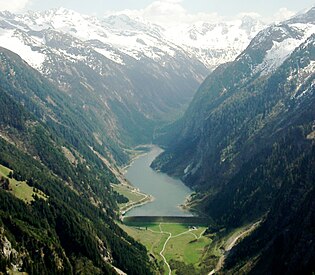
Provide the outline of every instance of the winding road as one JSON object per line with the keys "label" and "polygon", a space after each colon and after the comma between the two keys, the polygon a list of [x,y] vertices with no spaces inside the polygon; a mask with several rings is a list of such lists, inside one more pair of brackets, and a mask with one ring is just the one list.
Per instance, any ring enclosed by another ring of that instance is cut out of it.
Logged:
{"label": "winding road", "polygon": [[231,237],[227,240],[225,249],[223,250],[225,251],[223,255],[220,257],[215,269],[214,269],[207,275],[212,275],[214,274],[221,269],[224,263],[224,261],[231,249],[236,245],[237,241],[244,237],[246,235],[250,233],[255,230],[260,223],[262,221],[258,221],[250,226],[249,228],[239,233],[238,235],[234,236]]}

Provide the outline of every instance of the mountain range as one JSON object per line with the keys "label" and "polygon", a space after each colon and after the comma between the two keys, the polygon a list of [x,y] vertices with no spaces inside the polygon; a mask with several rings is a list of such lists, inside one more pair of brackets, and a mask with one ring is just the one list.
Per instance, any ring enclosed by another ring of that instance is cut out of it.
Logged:
{"label": "mountain range", "polygon": [[25,14],[13,14],[5,11],[0,14],[0,45],[17,53],[30,65],[66,93],[76,104],[78,109],[87,114],[99,128],[94,134],[100,143],[107,145],[113,161],[119,165],[128,161],[128,156],[123,149],[136,144],[151,142],[151,137],[155,127],[163,121],[173,120],[181,114],[191,100],[195,92],[208,73],[219,64],[232,60],[245,46],[263,25],[261,22],[248,17],[236,21],[213,24],[203,23],[183,27],[179,30],[167,29],[139,18],[132,18],[125,14],[111,15],[99,19],[91,16],[85,16],[63,8],[41,12],[29,12]]}
{"label": "mountain range", "polygon": [[[259,221],[259,228],[233,248],[226,258],[221,274],[312,274],[315,269],[314,202],[315,158],[315,7],[284,22],[268,26],[253,18],[246,16],[238,20],[223,22],[200,22],[190,26],[185,25],[167,28],[127,14],[113,14],[100,18],[83,15],[62,8],[43,12],[30,12],[23,14],[0,12],[0,197],[0,271],[9,267],[32,274],[144,274],[154,274],[154,267],[144,247],[121,230],[115,222],[118,217],[118,202],[127,198],[113,191],[111,185],[120,181],[119,168],[131,161],[130,149],[138,145],[154,142],[166,150],[152,164],[153,168],[180,178],[195,191],[189,204],[194,210],[209,219],[209,232],[216,231],[221,232]],[[26,201],[12,194],[12,182],[27,189],[30,194]]]}
{"label": "mountain range", "polygon": [[[133,31],[122,36],[109,32],[104,22],[82,16],[73,12],[61,9],[40,14],[36,13],[20,16],[6,13],[2,14],[1,45],[17,53],[44,76],[49,79],[70,98],[80,111],[86,113],[99,129],[93,134],[100,144],[106,144],[114,160],[120,165],[128,160],[128,156],[123,149],[136,144],[150,142],[154,126],[157,122],[176,115],[191,99],[195,90],[208,72],[207,68],[197,60],[190,57],[181,49],[156,37],[151,29],[149,33],[144,34],[147,46],[140,42],[137,32]],[[136,45],[140,45],[140,51],[136,52],[133,48],[128,52],[109,43],[107,36],[112,40],[124,41],[128,39],[135,40]],[[147,47],[149,53],[155,52],[155,57],[148,56],[143,53]]]}
{"label": "mountain range", "polygon": [[[90,16],[85,16],[73,11],[62,8],[41,12],[30,12],[20,15],[7,12],[2,12],[2,27],[7,28],[11,25],[23,30],[23,26],[27,26],[26,30],[41,31],[50,29],[70,35],[82,41],[86,42],[101,54],[118,64],[125,64],[124,55],[127,55],[137,60],[146,57],[159,62],[163,64],[163,57],[167,55],[174,56],[176,52],[184,52],[191,57],[195,57],[206,66],[210,70],[221,64],[233,60],[248,44],[255,35],[267,25],[252,16],[246,15],[235,20],[216,22],[197,22],[191,25],[183,24],[179,24],[175,26],[169,27],[150,22],[143,18],[127,13],[129,12],[108,14],[102,18],[98,18]],[[102,44],[95,45],[88,43],[93,41],[98,40]],[[37,38],[39,43],[44,41]],[[33,63],[35,67],[41,65]],[[24,59],[28,60],[26,54]]]}

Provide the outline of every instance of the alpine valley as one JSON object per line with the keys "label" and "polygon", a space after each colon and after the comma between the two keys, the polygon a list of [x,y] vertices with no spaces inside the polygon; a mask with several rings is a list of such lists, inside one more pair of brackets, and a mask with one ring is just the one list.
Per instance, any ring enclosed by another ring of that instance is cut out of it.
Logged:
{"label": "alpine valley", "polygon": [[[315,270],[315,38],[315,7],[286,21],[268,26],[256,18],[247,15],[235,20],[215,22],[200,22],[167,28],[127,12],[109,14],[101,18],[84,15],[62,8],[52,10],[19,14],[0,12],[0,274],[276,274],[313,274]],[[199,229],[190,225],[188,232],[176,233],[176,237],[189,233],[196,237],[188,246],[203,241],[197,249],[201,256],[197,263],[185,262],[185,254],[173,259],[162,254],[173,233],[163,231],[161,222],[157,233],[147,223],[141,228],[132,229],[121,223],[122,206],[132,200],[122,188],[129,186],[123,174],[123,169],[152,142],[166,150],[153,161],[152,168],[180,179],[194,191],[186,206],[208,222],[199,236],[190,232]],[[158,254],[144,239],[149,232],[167,235],[160,240]]]}

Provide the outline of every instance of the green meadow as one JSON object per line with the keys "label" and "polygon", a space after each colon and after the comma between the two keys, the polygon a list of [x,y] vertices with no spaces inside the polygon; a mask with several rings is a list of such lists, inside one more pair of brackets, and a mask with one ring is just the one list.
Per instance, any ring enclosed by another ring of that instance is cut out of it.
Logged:
{"label": "green meadow", "polygon": [[13,178],[9,178],[10,171],[12,173],[14,172],[13,171],[6,167],[2,165],[0,165],[0,177],[6,178],[9,179],[9,188],[8,192],[9,192],[19,199],[23,200],[26,203],[30,203],[35,200],[34,199],[35,194],[36,196],[45,200],[48,198],[43,192],[39,190],[28,185],[27,182],[23,181],[17,181],[17,180]]}
{"label": "green meadow", "polygon": [[[209,247],[212,243],[212,239],[205,235],[206,226],[200,226],[191,224],[177,223],[154,223],[147,222],[145,223],[141,223],[129,225],[121,224],[120,225],[124,230],[136,240],[146,246],[150,256],[156,263],[159,269],[165,274],[169,274],[169,270],[162,256],[163,255],[170,266],[172,274],[185,273],[189,270],[191,270],[196,274],[202,274],[205,270],[205,266],[201,264],[209,251]],[[211,271],[213,267],[209,267],[207,270]]]}

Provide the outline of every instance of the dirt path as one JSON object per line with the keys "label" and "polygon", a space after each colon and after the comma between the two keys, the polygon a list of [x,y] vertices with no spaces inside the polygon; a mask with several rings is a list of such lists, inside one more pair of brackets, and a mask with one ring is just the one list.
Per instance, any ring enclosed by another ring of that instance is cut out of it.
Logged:
{"label": "dirt path", "polygon": [[231,242],[225,249],[226,252],[230,251],[235,245],[237,241],[243,237],[247,234],[250,233],[259,225],[260,221],[255,223],[253,223],[255,224],[251,225],[252,226],[238,235],[233,239],[232,240]]}
{"label": "dirt path", "polygon": [[168,236],[168,237],[165,242],[164,241],[163,247],[159,254],[163,259],[163,260],[167,267],[169,272],[168,274],[171,275],[172,271],[170,266],[165,257],[163,254],[165,250],[166,246],[170,239],[178,237],[185,234],[192,234],[197,240],[200,239],[206,230],[206,229],[199,234],[199,236],[198,236],[195,234],[191,232],[199,229],[190,229],[179,234],[173,236],[172,233],[165,231],[163,231],[162,227],[162,223],[160,223],[159,226],[160,231],[156,231],[149,229],[148,230],[154,233],[161,234],[167,234]]}
{"label": "dirt path", "polygon": [[168,242],[172,237],[172,233],[168,232],[162,230],[161,223],[159,224],[160,232],[163,234],[167,234],[169,235],[163,246],[163,247],[160,253],[159,253],[163,259],[165,263],[168,268],[169,272],[169,275],[171,275],[171,268],[164,255],[163,254],[164,251]]}

